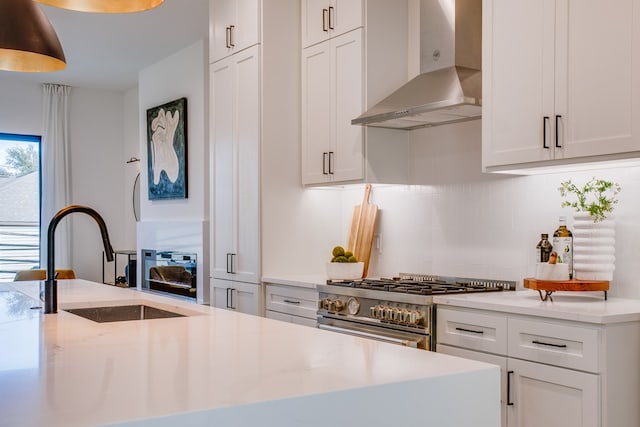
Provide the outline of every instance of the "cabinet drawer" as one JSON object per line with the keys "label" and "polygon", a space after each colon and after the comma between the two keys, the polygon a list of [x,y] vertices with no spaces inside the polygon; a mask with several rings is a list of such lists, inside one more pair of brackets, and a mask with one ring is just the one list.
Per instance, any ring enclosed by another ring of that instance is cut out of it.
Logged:
{"label": "cabinet drawer", "polygon": [[599,329],[577,325],[573,325],[545,320],[539,320],[510,318],[508,322],[509,333],[508,342],[508,356],[521,359],[579,370],[598,373],[599,359],[598,345],[599,339]]}
{"label": "cabinet drawer", "polygon": [[438,343],[447,344],[459,347],[502,355],[507,355],[507,320],[505,316],[485,313],[480,311],[451,309],[437,306],[437,316],[436,337]]}
{"label": "cabinet drawer", "polygon": [[304,317],[296,316],[273,311],[267,310],[265,316],[267,318],[305,326],[316,328],[317,326],[317,320]]}
{"label": "cabinet drawer", "polygon": [[291,287],[287,286],[268,284],[266,286],[266,309],[274,311],[316,320],[316,315],[318,303],[318,295],[316,291],[312,289]]}

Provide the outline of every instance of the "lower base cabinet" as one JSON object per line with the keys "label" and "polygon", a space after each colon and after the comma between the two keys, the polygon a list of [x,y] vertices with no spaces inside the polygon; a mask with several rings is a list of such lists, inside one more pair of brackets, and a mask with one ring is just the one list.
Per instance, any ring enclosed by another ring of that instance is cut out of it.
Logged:
{"label": "lower base cabinet", "polygon": [[262,316],[261,305],[261,284],[249,283],[228,280],[211,278],[211,305],[217,308],[221,308],[236,311],[247,314]]}
{"label": "lower base cabinet", "polygon": [[313,327],[317,327],[317,320],[316,315],[318,303],[318,295],[315,289],[269,283],[265,283],[265,317],[277,320]]}
{"label": "lower base cabinet", "polygon": [[502,427],[610,427],[640,425],[640,413],[637,402],[640,397],[640,325],[637,321],[617,324],[593,324],[483,310],[438,305],[436,309],[436,351],[500,366],[502,373]]}

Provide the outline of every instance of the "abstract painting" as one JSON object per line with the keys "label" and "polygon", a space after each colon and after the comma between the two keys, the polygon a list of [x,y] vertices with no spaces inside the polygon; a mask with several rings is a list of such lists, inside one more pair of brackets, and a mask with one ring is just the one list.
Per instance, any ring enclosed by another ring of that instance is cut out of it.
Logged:
{"label": "abstract painting", "polygon": [[187,198],[187,98],[182,98],[147,110],[148,196],[150,200]]}

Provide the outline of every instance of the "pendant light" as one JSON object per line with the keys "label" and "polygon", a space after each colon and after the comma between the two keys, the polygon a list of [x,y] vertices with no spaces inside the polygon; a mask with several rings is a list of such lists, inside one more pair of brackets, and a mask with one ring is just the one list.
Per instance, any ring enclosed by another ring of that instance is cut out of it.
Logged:
{"label": "pendant light", "polygon": [[0,70],[24,72],[49,72],[63,70],[66,66],[65,55],[56,33],[48,19],[39,7],[31,0],[0,0]]}
{"label": "pendant light", "polygon": [[125,13],[145,11],[156,7],[163,3],[164,0],[35,0],[40,3],[61,8],[84,12],[109,13]]}

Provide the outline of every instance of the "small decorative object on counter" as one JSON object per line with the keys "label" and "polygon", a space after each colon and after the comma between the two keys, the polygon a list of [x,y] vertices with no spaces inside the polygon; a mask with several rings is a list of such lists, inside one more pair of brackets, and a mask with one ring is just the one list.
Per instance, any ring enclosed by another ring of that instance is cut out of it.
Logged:
{"label": "small decorative object on counter", "polygon": [[549,261],[549,258],[553,248],[552,244],[549,242],[547,233],[541,234],[541,239],[538,243],[536,247],[536,262],[541,263],[539,262],[545,263]]}
{"label": "small decorative object on counter", "polygon": [[574,208],[576,211],[573,216],[574,252],[573,262],[574,278],[581,280],[589,280],[612,281],[615,267],[615,220],[612,214],[614,207],[618,203],[617,196],[621,189],[620,185],[614,182],[593,177],[580,188],[569,180],[561,183],[560,194],[564,197],[575,196],[574,200],[564,200],[561,206]]}
{"label": "small decorative object on counter", "polygon": [[570,279],[573,277],[573,234],[567,227],[565,215],[564,216],[559,217],[559,228],[554,232],[552,245],[558,255],[560,262],[568,265]]}

